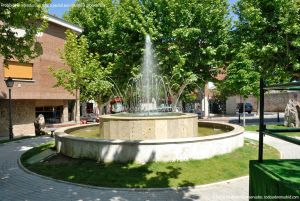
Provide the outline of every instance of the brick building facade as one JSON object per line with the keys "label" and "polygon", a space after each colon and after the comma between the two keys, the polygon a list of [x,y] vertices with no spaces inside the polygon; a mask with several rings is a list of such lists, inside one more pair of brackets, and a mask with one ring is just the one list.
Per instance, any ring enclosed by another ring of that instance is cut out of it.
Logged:
{"label": "brick building facade", "polygon": [[[68,68],[59,57],[58,49],[63,49],[65,41],[65,33],[67,29],[69,29],[77,33],[81,33],[83,29],[52,16],[48,16],[48,27],[44,32],[37,35],[37,40],[42,44],[43,50],[43,54],[40,56],[29,62],[28,66],[14,62],[7,69],[3,65],[4,61],[0,54],[0,63],[2,67],[0,71],[0,77],[2,78],[0,82],[0,136],[8,136],[8,89],[4,81],[8,76],[13,77],[15,82],[12,91],[12,112],[13,132],[15,136],[34,134],[34,127],[33,123],[37,115],[41,113],[46,117],[47,123],[60,123],[74,120],[74,110],[75,96],[71,94],[62,88],[53,88],[56,82],[56,80],[49,71],[49,67],[55,69],[62,68]],[[18,71],[20,68],[24,76],[18,74],[14,77],[10,76],[12,72],[8,72],[14,70]],[[79,112],[76,118],[79,119]]]}

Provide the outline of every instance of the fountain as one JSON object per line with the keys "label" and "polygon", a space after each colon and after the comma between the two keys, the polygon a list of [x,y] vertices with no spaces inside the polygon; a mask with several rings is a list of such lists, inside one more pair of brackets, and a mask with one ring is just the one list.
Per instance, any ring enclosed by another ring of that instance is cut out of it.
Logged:
{"label": "fountain", "polygon": [[[95,139],[78,138],[68,134],[75,130],[82,128],[82,126],[61,129],[56,131],[56,145],[57,151],[65,155],[75,158],[88,158],[106,162],[123,162],[134,161],[139,163],[143,163],[153,161],[171,161],[208,158],[213,156],[230,152],[239,147],[243,146],[243,130],[241,127],[228,124],[208,122],[198,122],[198,116],[195,114],[187,113],[169,112],[167,101],[167,95],[165,86],[162,79],[157,72],[151,40],[148,34],[145,41],[145,48],[143,66],[140,77],[130,79],[129,87],[126,91],[127,107],[127,113],[123,113],[100,116],[100,135],[105,140]],[[198,137],[198,123],[213,128],[226,128],[223,134],[221,134],[205,137]]]}
{"label": "fountain", "polygon": [[158,92],[155,86],[157,86],[157,82],[152,82],[157,80],[155,78],[154,80],[152,75],[156,73],[155,70],[156,66],[154,61],[152,43],[149,35],[146,35],[145,47],[145,51],[143,60],[143,64],[141,82],[141,88],[143,93],[144,100],[141,104],[141,111],[149,111],[154,110],[157,108],[156,101],[158,97],[158,95],[157,97]]}
{"label": "fountain", "polygon": [[165,111],[169,111],[167,100],[167,91],[164,82],[163,78],[157,74],[157,66],[155,61],[154,52],[151,40],[149,35],[146,35],[145,44],[145,48],[144,52],[143,63],[140,75],[134,78],[130,79],[126,89],[125,94],[127,101],[128,108],[127,109],[129,113],[134,113],[130,116],[156,116],[161,115],[156,112]]}
{"label": "fountain", "polygon": [[141,75],[130,80],[129,87],[125,94],[129,100],[128,107],[129,114],[125,113],[101,116],[100,135],[107,139],[138,140],[161,139],[170,139],[186,137],[197,137],[198,120],[198,116],[195,114],[161,112],[161,110],[165,108],[167,104],[167,92],[162,78],[157,73],[151,39],[149,35],[147,35],[145,41],[145,48]]}

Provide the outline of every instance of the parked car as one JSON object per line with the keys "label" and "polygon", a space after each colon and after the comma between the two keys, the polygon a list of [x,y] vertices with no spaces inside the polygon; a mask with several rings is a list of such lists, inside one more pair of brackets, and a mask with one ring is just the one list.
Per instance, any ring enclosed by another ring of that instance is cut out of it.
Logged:
{"label": "parked car", "polygon": [[87,114],[83,116],[82,115],[80,119],[82,120],[86,120],[88,122],[99,122],[99,118],[96,114],[92,113],[87,113]]}
{"label": "parked car", "polygon": [[[248,112],[250,115],[251,111],[252,113],[253,107],[251,103],[245,103],[245,112]],[[244,104],[242,103],[238,103],[237,106],[237,110],[239,113],[243,113],[243,108]]]}

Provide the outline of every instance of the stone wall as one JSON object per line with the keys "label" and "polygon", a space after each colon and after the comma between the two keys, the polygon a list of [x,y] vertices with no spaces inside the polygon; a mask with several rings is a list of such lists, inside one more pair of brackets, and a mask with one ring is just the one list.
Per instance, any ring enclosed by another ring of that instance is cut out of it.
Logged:
{"label": "stone wall", "polygon": [[[300,102],[300,92],[269,92],[265,93],[265,111],[268,112],[284,112],[287,104],[290,99],[294,99]],[[232,96],[227,99],[226,104],[226,113],[229,114],[235,114],[236,108],[237,103],[242,102],[242,99],[238,96]],[[257,107],[258,102],[257,98],[251,96],[245,100],[248,102],[252,104],[253,106],[253,112],[257,112],[258,106]]]}

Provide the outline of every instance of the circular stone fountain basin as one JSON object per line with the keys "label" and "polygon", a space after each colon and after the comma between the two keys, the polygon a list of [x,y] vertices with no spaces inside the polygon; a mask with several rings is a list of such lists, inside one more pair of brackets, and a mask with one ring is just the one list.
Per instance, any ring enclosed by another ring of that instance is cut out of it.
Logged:
{"label": "circular stone fountain basin", "polygon": [[128,114],[121,113],[116,115],[104,115],[100,117],[100,135],[105,139],[135,140],[165,139],[170,139],[192,137],[196,137],[198,134],[197,126],[198,118],[196,114],[184,113],[155,113],[149,116],[146,115],[146,113]]}
{"label": "circular stone fountain basin", "polygon": [[237,125],[207,121],[202,121],[197,124],[218,129],[231,130],[220,134],[201,137],[190,137],[170,139],[133,140],[122,140],[118,139],[112,140],[108,140],[85,138],[77,137],[67,134],[77,129],[90,126],[91,125],[75,126],[67,128],[63,128],[56,130],[55,142],[57,151],[67,156],[74,158],[88,158],[103,162],[130,162],[145,163],[155,161],[180,161],[194,159],[196,160],[210,158],[214,156],[229,153],[238,148],[243,146],[244,140],[243,134],[244,130],[243,128]]}

